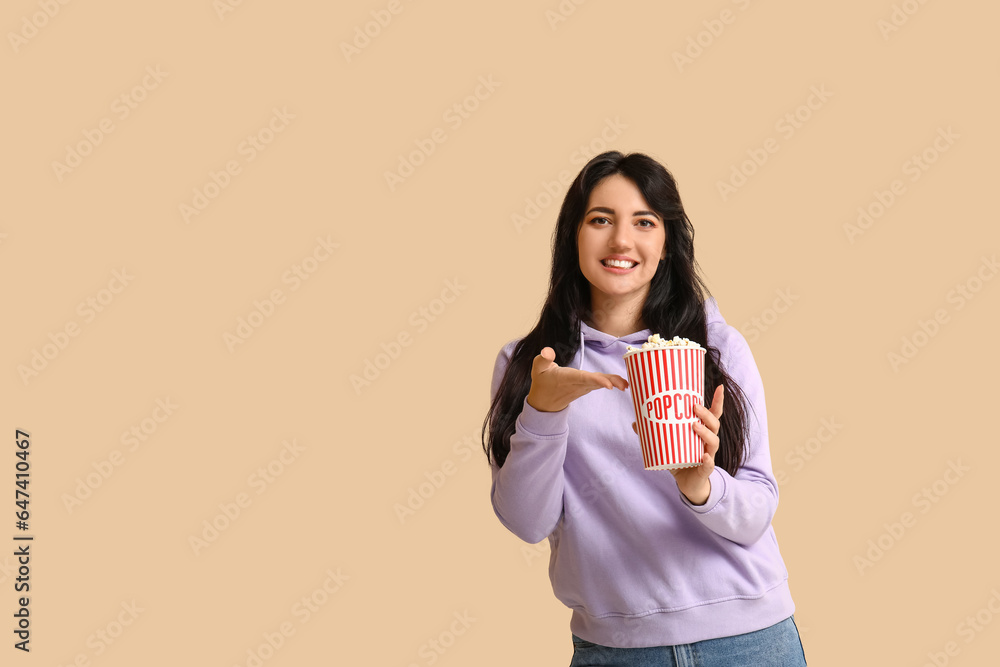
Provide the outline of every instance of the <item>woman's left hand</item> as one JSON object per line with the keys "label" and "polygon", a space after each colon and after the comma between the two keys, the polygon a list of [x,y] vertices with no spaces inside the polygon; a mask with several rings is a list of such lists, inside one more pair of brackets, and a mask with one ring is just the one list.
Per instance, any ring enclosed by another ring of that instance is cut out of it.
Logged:
{"label": "woman's left hand", "polygon": [[[715,467],[714,457],[719,448],[720,440],[718,435],[720,428],[720,419],[723,411],[724,387],[720,384],[716,389],[710,409],[699,405],[695,406],[695,413],[704,423],[693,422],[692,426],[705,444],[702,465],[668,470],[674,477],[681,493],[694,505],[703,505],[710,495],[711,485],[709,478]],[[636,423],[632,422],[632,429],[637,433]]]}

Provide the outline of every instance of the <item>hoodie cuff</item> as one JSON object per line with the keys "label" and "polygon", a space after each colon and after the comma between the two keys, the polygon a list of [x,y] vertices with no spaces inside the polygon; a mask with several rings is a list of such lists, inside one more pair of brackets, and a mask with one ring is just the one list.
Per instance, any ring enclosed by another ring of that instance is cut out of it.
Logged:
{"label": "hoodie cuff", "polygon": [[522,411],[517,420],[521,428],[526,432],[537,438],[550,439],[556,439],[566,436],[568,432],[569,412],[568,406],[560,411],[552,412],[540,411],[531,406],[525,397],[522,407]]}
{"label": "hoodie cuff", "polygon": [[725,495],[726,489],[726,482],[725,477],[720,468],[716,467],[710,475],[708,479],[711,487],[709,496],[704,504],[700,505],[694,505],[678,490],[682,503],[697,513],[703,514],[712,511]]}

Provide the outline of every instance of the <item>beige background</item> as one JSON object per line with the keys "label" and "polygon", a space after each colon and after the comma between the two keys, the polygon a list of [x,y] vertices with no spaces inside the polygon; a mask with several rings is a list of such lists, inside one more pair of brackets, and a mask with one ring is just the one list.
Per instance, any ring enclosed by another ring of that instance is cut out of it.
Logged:
{"label": "beige background", "polygon": [[[544,188],[606,147],[650,153],[673,171],[696,231],[696,252],[724,317],[746,335],[765,383],[774,469],[783,483],[775,523],[810,664],[988,665],[1000,649],[1000,593],[994,513],[997,438],[989,423],[996,399],[994,343],[1000,285],[993,266],[1000,241],[996,216],[999,8],[987,2],[844,2],[583,3],[481,3],[409,1],[335,3],[236,1],[224,11],[211,1],[158,3],[15,0],[4,4],[2,209],[0,226],[3,333],[2,429],[9,433],[0,465],[3,664],[177,665],[456,665],[569,664],[569,611],[552,596],[545,545],[527,546],[503,528],[489,506],[489,471],[478,443],[496,351],[534,325],[547,286],[551,234],[565,185],[549,200]],[[31,655],[14,650],[14,443],[15,428],[31,432]],[[764,145],[778,149],[725,199],[717,185]],[[393,188],[384,176],[432,136],[444,140]],[[197,216],[182,213],[231,160],[238,171]],[[896,181],[901,193],[867,229],[846,229]],[[392,18],[349,59],[342,50],[374,17]],[[250,316],[259,326],[231,350],[224,337]],[[268,318],[251,313],[276,290],[282,300]],[[89,153],[66,172],[68,146]],[[249,160],[248,134],[269,142]],[[298,264],[313,272],[296,285],[289,272]],[[931,162],[923,172],[907,162],[925,152]],[[371,383],[354,389],[369,362]],[[792,133],[783,117],[804,119]],[[134,427],[145,440],[121,440]],[[315,251],[321,237],[337,249]]]}

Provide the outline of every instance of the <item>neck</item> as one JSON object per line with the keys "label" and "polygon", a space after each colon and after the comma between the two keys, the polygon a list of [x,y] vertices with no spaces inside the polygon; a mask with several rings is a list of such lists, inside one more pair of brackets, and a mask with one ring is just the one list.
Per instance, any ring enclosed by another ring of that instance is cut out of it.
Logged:
{"label": "neck", "polygon": [[647,328],[641,316],[641,311],[644,300],[644,294],[631,298],[618,298],[598,293],[591,293],[591,310],[583,319],[590,326],[598,330],[619,338]]}

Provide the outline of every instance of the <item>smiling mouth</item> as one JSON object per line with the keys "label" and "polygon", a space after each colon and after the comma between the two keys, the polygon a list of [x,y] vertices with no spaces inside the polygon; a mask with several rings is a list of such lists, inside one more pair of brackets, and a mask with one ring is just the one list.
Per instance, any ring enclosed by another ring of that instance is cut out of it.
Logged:
{"label": "smiling mouth", "polygon": [[637,266],[638,262],[634,262],[618,260],[601,260],[602,265],[606,267],[612,268],[627,269]]}

